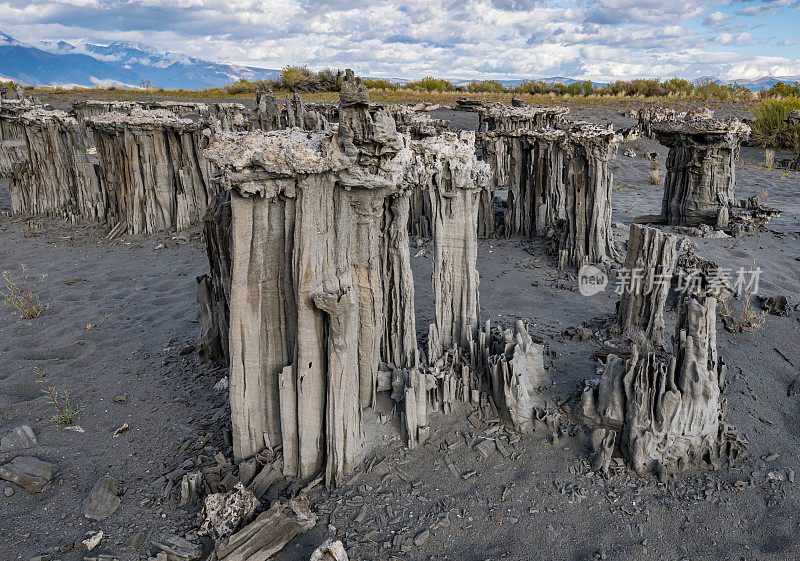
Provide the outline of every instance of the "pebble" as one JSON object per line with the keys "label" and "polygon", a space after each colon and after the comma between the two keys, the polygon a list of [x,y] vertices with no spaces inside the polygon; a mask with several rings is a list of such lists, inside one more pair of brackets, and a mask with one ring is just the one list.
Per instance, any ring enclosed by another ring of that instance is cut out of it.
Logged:
{"label": "pebble", "polygon": [[14,495],[14,491],[13,487],[9,486],[8,486],[6,487],[5,487],[3,492],[5,497],[10,497]]}

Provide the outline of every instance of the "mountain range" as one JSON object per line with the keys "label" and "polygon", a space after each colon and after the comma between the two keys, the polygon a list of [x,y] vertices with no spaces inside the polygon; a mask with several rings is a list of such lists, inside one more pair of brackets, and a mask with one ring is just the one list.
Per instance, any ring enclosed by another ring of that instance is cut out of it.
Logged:
{"label": "mountain range", "polygon": [[240,79],[253,80],[276,78],[281,74],[279,70],[233,65],[214,62],[174,52],[161,52],[144,44],[126,41],[117,41],[106,46],[87,43],[75,45],[62,41],[56,42],[41,42],[38,47],[23,43],[0,31],[0,78],[11,79],[24,85],[39,86],[111,86],[134,87],[151,86],[169,89],[199,89],[228,85]]}
{"label": "mountain range", "polygon": [[[227,85],[243,78],[250,81],[279,78],[280,70],[243,66],[214,62],[174,52],[163,52],[144,44],[127,41],[117,41],[105,46],[88,43],[74,45],[65,41],[53,42],[42,41],[36,46],[23,43],[0,31],[0,80],[9,79],[29,86],[110,86],[133,87],[153,86],[168,89],[200,89]],[[753,80],[746,79],[726,81],[709,75],[694,82],[711,81],[721,84],[737,84],[754,91],[766,89],[779,82],[793,83],[800,81],[800,76],[764,77]],[[546,82],[558,82],[569,84],[580,80],[566,77],[542,78]],[[507,86],[519,85],[525,79],[500,80]],[[455,85],[466,85],[470,80],[451,80]],[[392,82],[405,83],[405,79],[391,79]],[[592,82],[599,87],[602,83]]]}

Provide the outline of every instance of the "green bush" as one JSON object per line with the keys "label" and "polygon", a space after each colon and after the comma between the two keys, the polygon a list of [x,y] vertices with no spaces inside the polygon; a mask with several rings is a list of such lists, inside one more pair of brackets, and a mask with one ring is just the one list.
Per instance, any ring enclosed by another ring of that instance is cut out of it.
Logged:
{"label": "green bush", "polygon": [[442,79],[437,79],[429,76],[419,80],[406,83],[407,88],[417,91],[436,92],[441,92],[456,91],[457,88],[450,82]]}
{"label": "green bush", "polygon": [[664,82],[664,86],[669,94],[684,95],[689,95],[694,89],[694,85],[688,80],[677,78],[673,78]]}
{"label": "green bush", "polygon": [[532,80],[519,83],[512,91],[518,94],[523,94],[538,95],[551,93],[556,91],[552,85],[539,80]]}
{"label": "green bush", "polygon": [[770,88],[759,93],[761,97],[772,98],[778,97],[789,98],[800,98],[800,82],[796,82],[792,84],[782,83],[784,82],[778,82]]}
{"label": "green bush", "polygon": [[368,89],[391,90],[395,90],[396,86],[389,81],[380,79],[376,80],[370,79],[365,79],[365,82]]}
{"label": "green bush", "polygon": [[718,84],[711,81],[702,81],[696,85],[692,95],[702,99],[711,99],[728,100],[742,98],[752,97],[752,92],[743,86],[737,85]]}
{"label": "green bush", "polygon": [[478,81],[472,80],[467,86],[467,91],[475,93],[503,93],[507,91],[506,87],[500,82],[495,80],[486,80]]}
{"label": "green bush", "polygon": [[773,148],[797,150],[800,137],[800,125],[790,125],[786,123],[787,114],[791,111],[800,110],[800,99],[788,99],[784,100],[766,100],[752,110],[755,118],[751,126],[753,141],[760,146]]}

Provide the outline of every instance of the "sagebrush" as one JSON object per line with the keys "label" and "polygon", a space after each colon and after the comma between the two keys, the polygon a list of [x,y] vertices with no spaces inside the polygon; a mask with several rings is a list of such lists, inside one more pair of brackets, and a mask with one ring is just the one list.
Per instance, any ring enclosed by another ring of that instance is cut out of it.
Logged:
{"label": "sagebrush", "polygon": [[32,277],[29,273],[27,267],[23,263],[21,279],[16,280],[12,271],[3,271],[2,276],[5,287],[0,293],[6,305],[16,311],[22,319],[33,319],[38,317],[47,309],[47,305],[42,302],[38,294],[38,290],[45,279],[46,275]]}

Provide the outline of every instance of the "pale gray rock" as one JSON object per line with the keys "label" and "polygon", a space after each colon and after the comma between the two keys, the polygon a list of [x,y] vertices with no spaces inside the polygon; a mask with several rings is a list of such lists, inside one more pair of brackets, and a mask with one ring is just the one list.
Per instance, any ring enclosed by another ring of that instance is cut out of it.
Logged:
{"label": "pale gray rock", "polygon": [[646,352],[653,347],[664,348],[666,344],[664,337],[664,308],[669,292],[677,258],[676,244],[677,238],[655,228],[631,224],[627,252],[623,268],[623,289],[617,310],[617,321],[613,331],[623,334]]}
{"label": "pale gray rock", "polygon": [[203,552],[203,548],[200,544],[195,544],[179,536],[171,534],[165,534],[151,541],[152,547],[159,551],[159,555],[164,555],[161,557],[167,561],[198,561],[202,556]]}
{"label": "pale gray rock", "polygon": [[296,537],[314,527],[318,518],[311,510],[307,498],[302,495],[285,502],[275,501],[268,510],[262,513],[252,522],[235,534],[217,542],[214,552],[218,561],[256,561],[269,559]]}
{"label": "pale gray rock", "polygon": [[16,484],[32,493],[37,493],[42,491],[48,486],[58,469],[56,465],[31,456],[18,456],[0,467],[0,478]]}
{"label": "pale gray rock", "polygon": [[11,432],[1,438],[0,439],[0,450],[27,449],[34,447],[37,443],[36,437],[31,427],[27,425],[21,425],[12,430]]}
{"label": "pale gray rock", "polygon": [[206,119],[196,121],[181,117],[166,109],[148,111],[134,107],[130,114],[110,112],[88,119],[86,125],[93,135],[99,161],[100,179],[108,207],[104,215],[109,222],[126,224],[128,232],[134,234],[147,234],[167,229],[184,230],[201,221],[205,214],[210,200],[216,192],[208,179],[212,168],[202,154],[210,139],[213,122]]}
{"label": "pale gray rock", "polygon": [[106,475],[96,482],[89,495],[83,502],[83,509],[84,515],[87,519],[96,520],[105,520],[114,514],[121,504],[121,500],[117,495],[118,491],[116,481],[113,477]]}
{"label": "pale gray rock", "polygon": [[241,483],[237,483],[233,491],[226,493],[216,493],[206,496],[202,513],[203,521],[198,532],[201,535],[209,535],[217,540],[233,534],[248,522],[260,504],[253,492],[245,488]]}
{"label": "pale gray rock", "polygon": [[348,561],[349,558],[345,549],[341,541],[328,539],[324,542],[314,551],[308,561]]}

